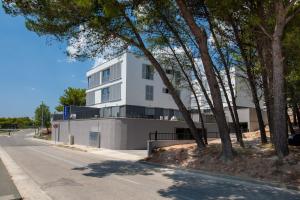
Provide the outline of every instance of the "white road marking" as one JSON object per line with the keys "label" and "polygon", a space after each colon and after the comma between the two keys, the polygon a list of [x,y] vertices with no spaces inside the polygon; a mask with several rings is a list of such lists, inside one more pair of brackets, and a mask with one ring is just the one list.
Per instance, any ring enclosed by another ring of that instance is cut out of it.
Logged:
{"label": "white road marking", "polygon": [[51,199],[46,193],[46,192],[41,189],[38,184],[25,173],[16,163],[7,153],[1,146],[0,149],[0,156],[3,162],[9,173],[12,177],[12,179],[21,195],[24,199],[29,200],[51,200]]}

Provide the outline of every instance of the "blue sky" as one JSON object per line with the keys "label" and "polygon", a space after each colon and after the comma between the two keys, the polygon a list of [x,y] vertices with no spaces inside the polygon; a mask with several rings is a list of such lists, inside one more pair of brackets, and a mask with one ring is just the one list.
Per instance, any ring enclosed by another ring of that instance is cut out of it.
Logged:
{"label": "blue sky", "polygon": [[87,84],[85,76],[86,71],[93,65],[93,61],[88,61],[82,62],[78,61],[74,62],[69,62],[65,53],[66,45],[55,41],[49,42],[49,38],[45,37],[39,37],[36,33],[28,31],[25,26],[23,17],[13,17],[6,15],[0,6],[0,23],[1,24],[0,35],[0,117],[11,117],[26,116],[33,117],[35,108],[43,101],[49,106],[52,112],[58,103],[58,98],[62,95],[64,90],[68,87],[78,87],[85,88]]}

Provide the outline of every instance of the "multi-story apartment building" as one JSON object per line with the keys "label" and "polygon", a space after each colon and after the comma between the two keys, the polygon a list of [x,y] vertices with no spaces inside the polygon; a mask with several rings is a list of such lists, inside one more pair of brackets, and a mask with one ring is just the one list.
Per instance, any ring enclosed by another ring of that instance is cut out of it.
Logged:
{"label": "multi-story apartment building", "polygon": [[[235,68],[231,68],[230,71],[231,81],[234,91],[236,102],[238,109],[238,114],[240,119],[241,125],[244,129],[248,129],[251,131],[258,129],[258,123],[256,115],[255,106],[252,99],[252,95],[250,87],[247,81],[245,72],[240,69]],[[194,86],[197,96],[199,102],[202,112],[207,113],[212,113],[206,99],[201,89],[196,80],[193,80]],[[225,114],[231,128],[233,130],[231,115],[230,114],[223,90],[221,91],[223,106],[225,110]],[[228,95],[229,100],[232,106],[232,99],[226,77],[225,71],[220,71],[220,74],[223,80],[224,80],[226,92]],[[204,86],[208,94],[211,98],[210,90],[205,76],[202,77]],[[191,97],[191,109],[197,109],[196,100],[193,94]],[[262,97],[260,103],[261,108],[264,108],[264,102]],[[263,111],[263,115],[265,123],[267,123],[266,113]],[[258,89],[259,96],[261,97],[262,90]],[[194,115],[194,118],[197,117],[197,115]]]}
{"label": "multi-story apartment building", "polygon": [[[246,79],[244,79],[248,76],[240,69],[234,68],[230,68],[231,81],[235,95],[237,107],[240,108],[255,108],[255,107],[252,100],[252,94],[250,88]],[[195,79],[193,82],[201,108],[205,112],[210,112],[210,108],[204,95],[197,81]],[[229,88],[225,71],[221,70],[220,73],[221,76],[225,86],[226,92],[228,95],[229,100],[232,105],[232,97],[231,97]],[[202,78],[204,86],[205,87],[207,92],[211,99],[211,95],[209,87],[205,76],[202,77]],[[227,104],[223,90],[221,90],[222,100],[224,108],[228,108],[228,104]],[[191,108],[195,109],[196,107],[196,103],[194,95],[192,95],[191,98]],[[263,99],[261,99],[260,103],[262,108],[263,106]],[[257,91],[260,92],[260,90]]]}
{"label": "multi-story apartment building", "polygon": [[[88,88],[86,94],[87,106],[92,107],[100,108],[100,117],[129,117],[162,119],[170,119],[174,116],[179,119],[181,115],[168,90],[164,85],[158,73],[154,69],[146,58],[127,52],[120,56],[97,66],[89,70],[86,75],[88,80]],[[181,89],[178,91],[185,106],[190,107],[190,92],[186,89]],[[170,78],[177,75],[173,70],[166,70],[166,72]]]}

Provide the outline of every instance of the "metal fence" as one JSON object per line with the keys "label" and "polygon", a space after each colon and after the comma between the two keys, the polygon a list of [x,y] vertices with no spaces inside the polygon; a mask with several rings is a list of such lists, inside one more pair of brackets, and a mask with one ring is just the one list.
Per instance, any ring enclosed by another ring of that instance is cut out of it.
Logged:
{"label": "metal fence", "polygon": [[[149,135],[149,140],[194,140],[194,139],[193,135],[189,132],[172,133],[160,133],[156,131],[157,132],[150,132]],[[199,133],[200,134],[202,131],[199,132]]]}

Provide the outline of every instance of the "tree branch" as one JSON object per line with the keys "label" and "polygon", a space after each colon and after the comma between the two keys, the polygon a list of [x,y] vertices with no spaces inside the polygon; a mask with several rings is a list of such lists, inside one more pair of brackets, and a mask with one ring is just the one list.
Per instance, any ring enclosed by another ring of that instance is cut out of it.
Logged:
{"label": "tree branch", "polygon": [[286,18],[285,23],[286,26],[296,15],[300,13],[300,7],[297,8],[299,9],[297,9],[292,13],[294,14],[292,14]]}
{"label": "tree branch", "polygon": [[260,24],[258,25],[263,32],[268,38],[272,40],[272,36],[267,32],[267,30]]}

